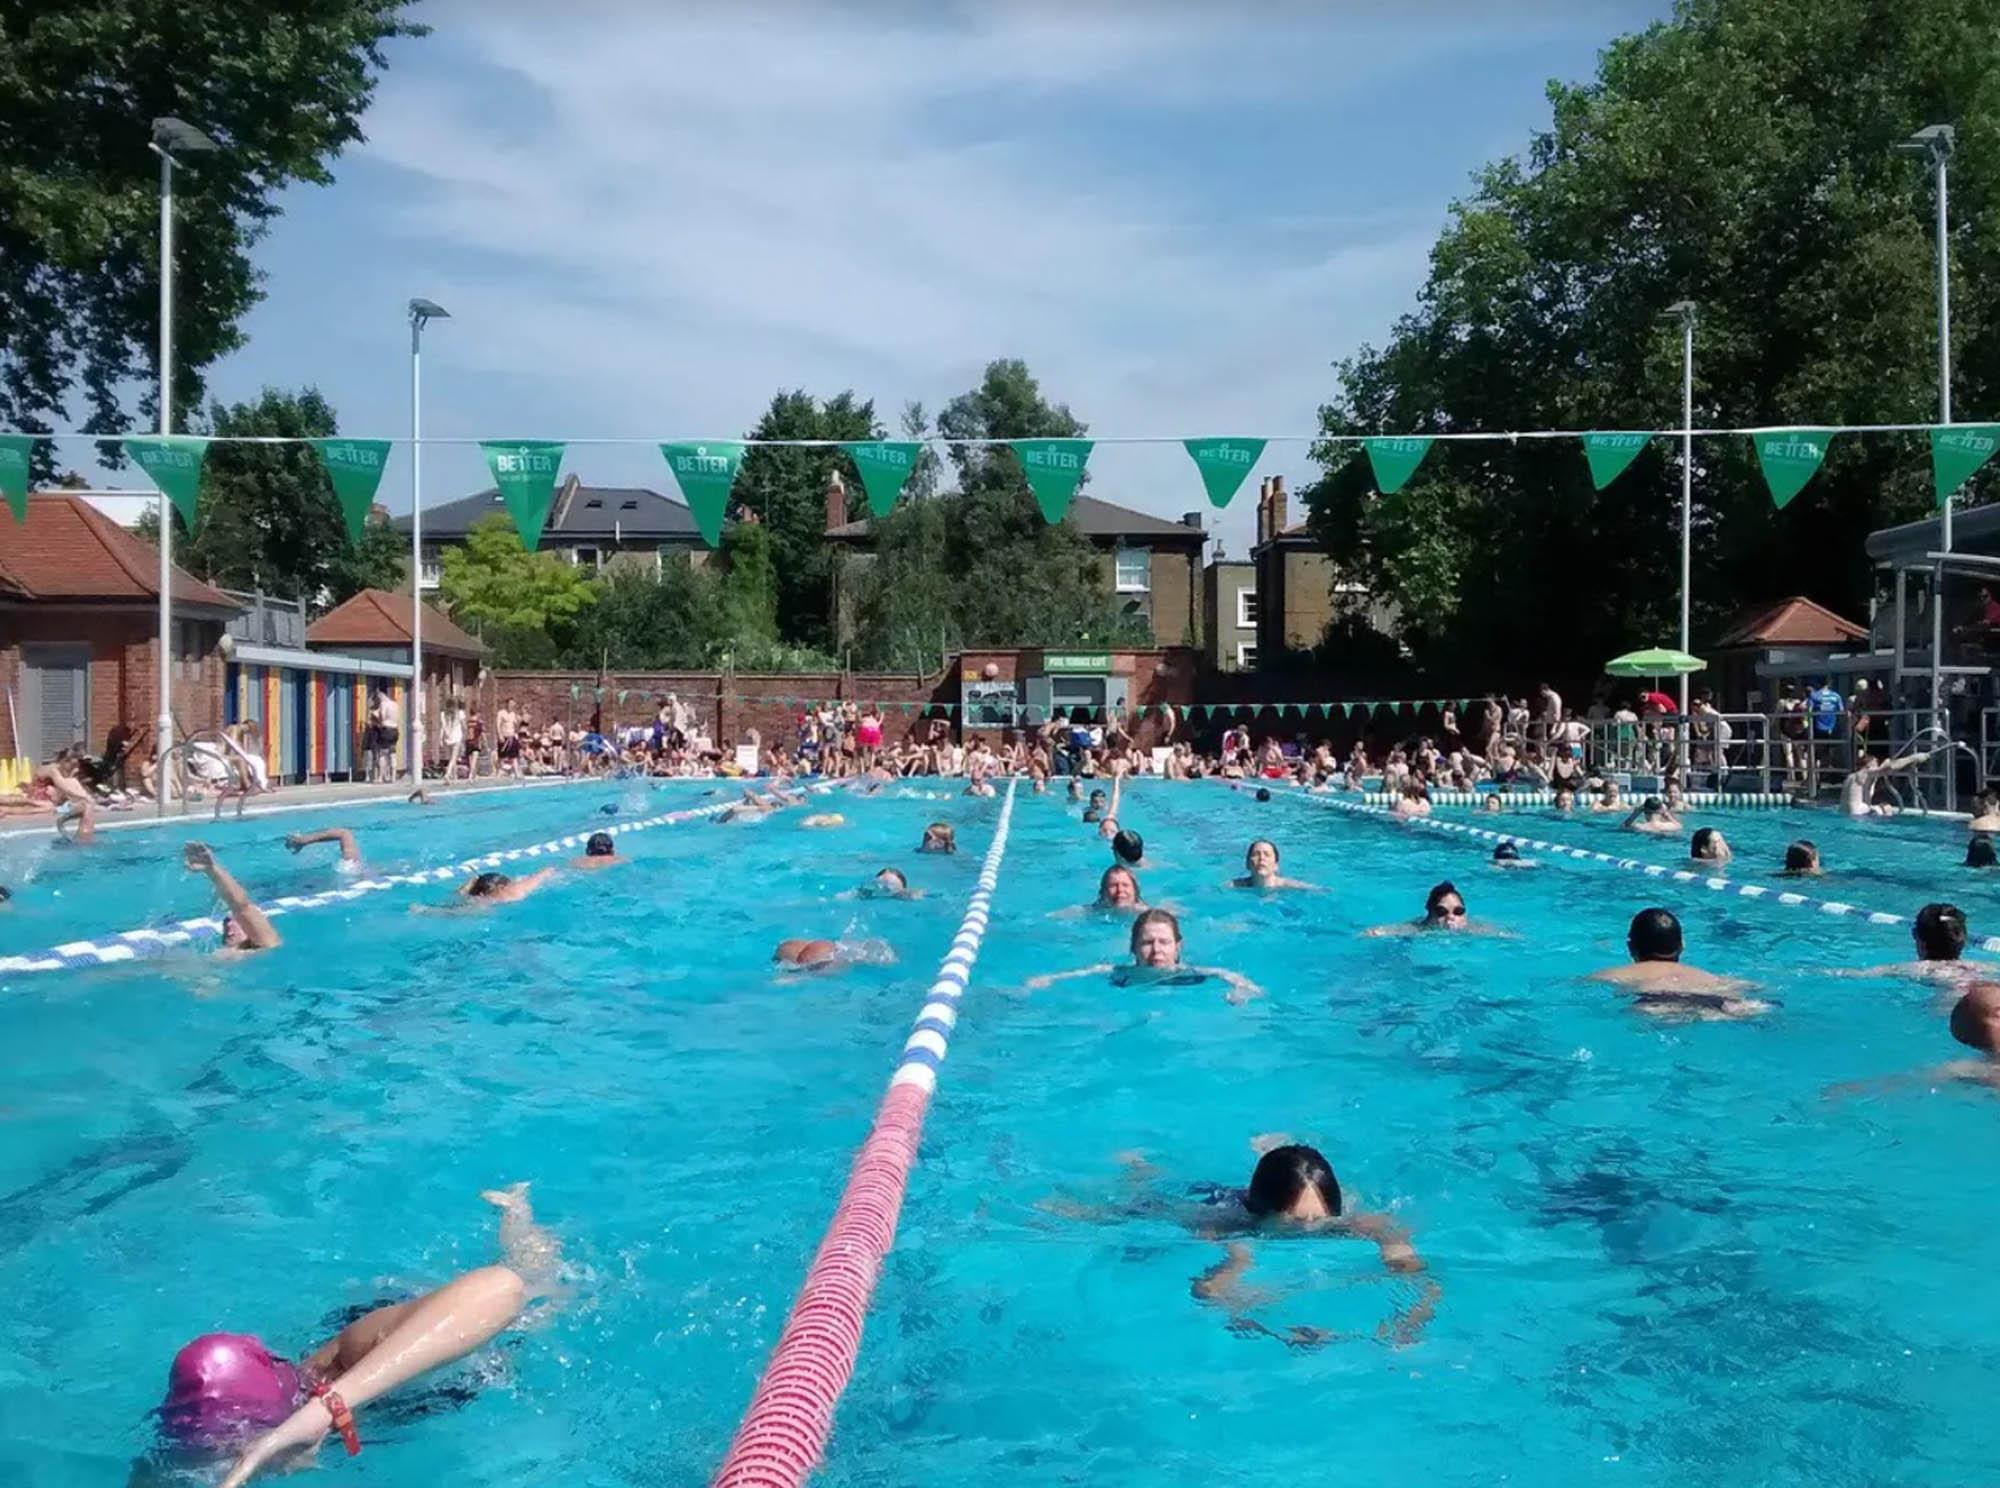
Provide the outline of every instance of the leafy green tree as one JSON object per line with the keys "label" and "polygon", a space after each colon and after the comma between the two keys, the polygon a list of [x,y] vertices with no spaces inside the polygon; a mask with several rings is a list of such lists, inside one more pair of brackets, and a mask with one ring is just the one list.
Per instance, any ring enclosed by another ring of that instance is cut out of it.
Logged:
{"label": "leafy green tree", "polygon": [[[523,545],[509,516],[496,512],[474,524],[463,543],[446,546],[440,554],[440,593],[455,620],[510,632],[547,633],[566,624],[598,601],[601,586],[576,566],[552,552],[529,552]],[[547,649],[553,658],[555,643],[551,640]]]}
{"label": "leafy green tree", "polygon": [[[1420,299],[1387,341],[1346,361],[1321,421],[1325,433],[1673,427],[1680,419],[1680,336],[1662,312],[1681,299],[1696,301],[1696,426],[1920,422],[1936,416],[1931,174],[1893,147],[1920,125],[1950,121],[1960,132],[1952,179],[1956,404],[1986,414],[2000,388],[2000,29],[1986,0],[1883,7],[1866,0],[1681,0],[1671,20],[1610,44],[1591,83],[1549,85],[1554,119],[1521,156],[1485,167],[1437,241]],[[1679,476],[1675,446],[1659,439],[1614,486],[1595,494],[1574,440],[1437,445],[1403,492],[1380,499],[1357,445],[1327,443],[1316,452],[1327,473],[1307,495],[1313,533],[1402,616],[1401,635],[1422,667],[1472,680],[1571,667],[1580,675],[1620,649],[1674,638],[1678,626]],[[1774,511],[1747,438],[1696,443],[1695,644],[1750,603],[1802,592],[1849,616],[1866,616],[1872,581],[1861,540],[1870,528],[1921,514],[1929,505],[1928,453],[1921,436],[1838,439],[1822,472],[1784,512]],[[1975,498],[2000,489],[1990,471],[1975,482]]]}
{"label": "leafy green tree", "polygon": [[718,583],[712,573],[682,561],[666,560],[657,578],[629,568],[614,569],[597,603],[579,611],[567,627],[561,647],[562,658],[572,667],[623,670],[650,670],[705,666],[712,641],[722,633]]}
{"label": "leafy green tree", "polygon": [[[190,534],[177,518],[175,557],[180,566],[226,588],[304,599],[312,609],[332,607],[366,587],[394,589],[406,582],[407,555],[404,542],[385,520],[369,520],[358,545],[350,540],[330,479],[316,450],[309,445],[215,443],[205,457],[194,528]],[[336,412],[313,387],[290,393],[267,387],[255,402],[212,405],[206,417],[192,421],[198,431],[222,438],[257,436],[312,440],[338,434]],[[139,526],[143,536],[157,538],[157,521],[149,511]]]}
{"label": "leafy green tree", "polygon": [[[838,468],[855,498],[862,492],[850,458],[836,447],[754,445],[745,452],[734,490],[738,503],[757,517],[769,536],[769,548],[777,579],[776,605],[779,633],[791,641],[823,642],[828,635],[830,559],[825,539],[828,474]],[[858,401],[850,390],[822,402],[799,390],[778,393],[748,438],[756,440],[789,439],[849,441],[883,438],[871,401]]]}
{"label": "leafy green tree", "polygon": [[33,430],[68,424],[80,389],[86,430],[105,433],[157,425],[158,163],[146,146],[153,117],[181,116],[222,146],[177,174],[176,408],[199,406],[204,368],[242,344],[240,321],[261,295],[249,252],[278,211],[278,194],[293,182],[329,183],[332,158],[361,137],[360,120],[384,65],[383,44],[427,30],[403,18],[407,0],[327,0],[311,5],[225,0],[179,5],[161,0],[70,0],[0,6],[0,427]]}

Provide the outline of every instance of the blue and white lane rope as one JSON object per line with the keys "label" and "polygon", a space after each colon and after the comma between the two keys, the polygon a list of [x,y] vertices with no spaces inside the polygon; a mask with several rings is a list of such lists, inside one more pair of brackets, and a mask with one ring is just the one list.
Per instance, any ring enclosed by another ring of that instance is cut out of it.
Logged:
{"label": "blue and white lane rope", "polygon": [[[595,832],[628,834],[717,814],[738,802],[722,801],[710,805],[600,826],[530,845],[490,853],[438,868],[361,879],[343,887],[309,895],[282,896],[260,906],[272,918],[359,898],[396,887],[445,882],[507,863],[578,848]],[[125,962],[153,957],[222,934],[223,919],[214,916],[185,919],[164,927],[145,927],[124,931],[104,939],[71,941],[38,953],[0,957],[0,975],[47,972]],[[834,788],[828,785],[812,787],[816,791]]]}
{"label": "blue and white lane rope", "polygon": [[890,1086],[915,1085],[927,1096],[935,1088],[937,1072],[945,1057],[962,998],[989,922],[991,905],[1007,843],[1019,777],[1010,780],[994,835],[960,926],[919,1011]]}
{"label": "blue and white lane rope", "polygon": [[[1899,926],[1911,924],[1911,917],[1870,910],[1844,902],[1820,900],[1792,891],[1652,863],[1464,823],[1419,816],[1404,817],[1380,808],[1290,791],[1284,797],[1370,819],[1468,837],[1492,843],[1510,842],[1525,850],[1605,864],[1651,878],[1701,886],[1714,892],[1813,909],[1833,917],[1854,917],[1876,925]],[[1986,952],[2000,952],[2000,937],[1982,937],[1975,944]]]}

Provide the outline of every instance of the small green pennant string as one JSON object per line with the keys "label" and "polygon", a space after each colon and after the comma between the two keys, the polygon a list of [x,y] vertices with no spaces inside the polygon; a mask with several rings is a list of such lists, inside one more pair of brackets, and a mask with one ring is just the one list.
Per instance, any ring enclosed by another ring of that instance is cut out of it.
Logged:
{"label": "small green pennant string", "polygon": [[364,536],[366,521],[381,481],[390,447],[390,441],[324,438],[312,441],[329,475],[351,542],[358,545]]}
{"label": "small green pennant string", "polygon": [[37,435],[0,435],[0,490],[18,523],[25,521],[32,454]]}
{"label": "small green pennant string", "polygon": [[514,520],[522,542],[531,553],[537,550],[548,516],[565,446],[559,442],[535,441],[481,441],[481,447],[503,501]]}
{"label": "small green pennant string", "polygon": [[947,715],[955,715],[958,710],[958,704],[947,703],[943,705],[945,711]]}
{"label": "small green pennant string", "polygon": [[885,517],[892,511],[903,487],[914,469],[914,463],[924,446],[917,442],[866,441],[845,443],[841,446],[853,459],[866,493],[870,515],[877,519]]}
{"label": "small green pennant string", "polygon": [[1827,452],[1834,431],[1821,429],[1791,429],[1755,435],[1755,443],[1761,467],[1776,508],[1785,508],[1818,470]]}
{"label": "small green pennant string", "polygon": [[[1982,467],[2000,445],[2000,425],[1989,424],[1930,430],[1937,506],[1943,507],[1964,483]],[[0,484],[4,484],[4,472],[0,472]]]}
{"label": "small green pennant string", "polygon": [[1386,495],[1396,494],[1410,478],[1424,458],[1432,444],[1430,437],[1387,437],[1363,439],[1379,493]]}
{"label": "small green pennant string", "polygon": [[707,546],[717,548],[731,490],[742,457],[743,443],[735,441],[712,440],[699,443],[661,443],[660,448],[676,480]]}
{"label": "small green pennant string", "polygon": [[908,702],[904,702],[900,706],[903,714],[908,715],[912,710],[912,704]]}
{"label": "small green pennant string", "polygon": [[1064,438],[1017,439],[1010,442],[1045,520],[1052,524],[1063,520],[1082,477],[1094,443],[1088,440]]}
{"label": "small green pennant string", "polygon": [[1651,437],[1643,432],[1606,431],[1586,433],[1583,437],[1584,450],[1594,489],[1601,491],[1620,475],[1632,462]]}
{"label": "small green pennant string", "polygon": [[1326,717],[1328,712],[1328,705],[1322,702],[1312,704],[1307,711],[1307,717],[1317,716]]}
{"label": "small green pennant string", "polygon": [[208,439],[183,435],[125,439],[124,449],[169,499],[191,529],[195,519],[202,467]]}
{"label": "small green pennant string", "polygon": [[1218,509],[1227,507],[1262,454],[1267,441],[1259,439],[1207,438],[1184,440],[1184,447],[1197,466],[1212,506]]}

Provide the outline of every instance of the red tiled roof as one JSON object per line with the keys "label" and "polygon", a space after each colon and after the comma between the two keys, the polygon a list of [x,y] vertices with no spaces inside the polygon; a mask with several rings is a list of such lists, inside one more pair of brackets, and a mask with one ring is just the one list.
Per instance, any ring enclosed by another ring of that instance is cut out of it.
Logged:
{"label": "red tiled roof", "polygon": [[[309,626],[305,634],[309,647],[374,646],[407,646],[410,642],[411,618],[411,596],[375,589],[365,589]],[[483,643],[463,631],[438,610],[427,604],[423,606],[423,642],[426,650],[478,660],[487,651]]]}
{"label": "red tiled roof", "polygon": [[[77,496],[63,492],[31,493],[24,523],[0,516],[0,597],[34,601],[138,604],[158,600],[159,551]],[[173,571],[172,597],[176,606],[234,613],[244,606],[176,566]]]}
{"label": "red tiled roof", "polygon": [[1806,646],[1829,646],[1867,639],[1870,632],[1803,596],[1793,596],[1748,614],[1717,641],[1718,647],[1789,645]]}

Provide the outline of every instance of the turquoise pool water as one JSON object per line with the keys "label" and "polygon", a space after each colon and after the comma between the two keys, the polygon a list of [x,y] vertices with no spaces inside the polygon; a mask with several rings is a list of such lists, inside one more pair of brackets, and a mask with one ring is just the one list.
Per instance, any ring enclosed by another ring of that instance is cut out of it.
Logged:
{"label": "turquoise pool water", "polygon": [[[1089,899],[1107,853],[1059,800],[1021,795],[989,930],[822,1480],[830,1484],[1577,1483],[1961,1484],[1983,1479],[1997,1447],[1984,1405],[2000,1378],[1978,1294],[2000,1194],[1977,1155],[2000,1128],[1993,1097],[1917,1086],[1829,1101],[1829,1085],[1926,1067],[1956,1053],[1920,986],[1823,975],[1903,955],[1907,933],[1570,862],[1501,874],[1478,844],[1209,787],[1138,788],[1124,815],[1147,836],[1146,897],[1182,912],[1190,960],[1246,973],[1270,995],[1236,1008],[1207,986],[1146,993],[1082,979],[1028,992],[1030,976],[1117,958],[1120,924],[1050,912]],[[11,1051],[0,1138],[0,1482],[66,1487],[124,1481],[178,1343],[226,1326],[302,1351],[332,1313],[432,1284],[494,1253],[480,1187],[527,1177],[577,1276],[565,1309],[467,1368],[477,1398],[420,1420],[364,1415],[365,1454],[321,1459],[346,1482],[392,1484],[701,1484],[728,1443],[972,883],[999,803],[958,797],[843,802],[849,828],[670,826],[627,838],[632,863],[475,918],[410,913],[445,890],[403,888],[287,918],[282,951],[229,966],[194,954],[144,966],[8,979],[0,1004],[0,1044]],[[1125,1153],[1144,1152],[1162,1194],[1247,1178],[1260,1132],[1320,1144],[1355,1202],[1407,1222],[1443,1294],[1421,1343],[1393,1349],[1371,1333],[1410,1294],[1363,1243],[1260,1240],[1252,1280],[1289,1293],[1256,1316],[1361,1334],[1310,1352],[1234,1333],[1188,1286],[1221,1252],[1163,1217],[1122,1217]],[[91,869],[52,852],[17,892],[6,950],[208,910],[208,896],[176,866],[179,832],[114,834]],[[1849,824],[1815,812],[1714,815],[1746,858],[1805,834],[1872,891],[1826,879],[1825,894],[1897,912],[1952,896],[1979,921],[1991,889],[1954,863],[1964,835],[1931,823]],[[1580,976],[1619,959],[1629,913],[1654,901],[1682,913],[1695,963],[1754,976],[1781,1007],[1757,1024],[1661,1026]],[[376,866],[401,870],[593,827],[621,787],[573,786],[353,819]],[[204,829],[247,884],[301,891],[333,880],[277,843],[311,813]],[[1409,916],[1440,877],[1516,938],[1361,939],[1364,927]],[[800,933],[884,938],[902,960],[805,980],[772,975],[771,944]],[[1264,896],[1223,887],[1253,834],[1278,840],[1287,871],[1328,891]],[[887,862],[929,894],[905,903],[835,897]],[[958,825],[957,858],[911,851],[933,816]],[[692,784],[627,799],[634,815],[698,802]],[[1599,847],[1609,824],[1583,820],[1547,834]],[[1684,844],[1640,842],[1630,855],[1677,862]]]}

